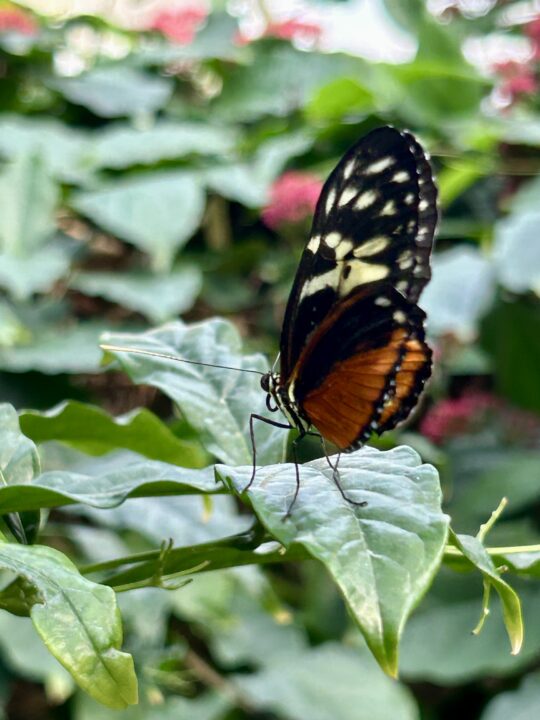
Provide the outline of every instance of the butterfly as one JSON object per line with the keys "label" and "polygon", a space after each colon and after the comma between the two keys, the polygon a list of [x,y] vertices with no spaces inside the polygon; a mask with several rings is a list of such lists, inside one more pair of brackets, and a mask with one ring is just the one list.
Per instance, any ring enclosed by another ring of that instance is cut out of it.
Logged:
{"label": "butterfly", "polygon": [[[280,342],[280,372],[267,372],[260,381],[270,410],[281,410],[289,424],[271,423],[297,429],[301,437],[314,430],[341,451],[350,452],[365,443],[372,433],[380,434],[404,420],[414,408],[431,371],[431,351],[425,340],[424,313],[417,303],[422,290],[430,278],[430,258],[437,221],[437,191],[428,157],[412,134],[387,126],[371,131],[348,150],[327,179],[317,203],[310,237],[303,252],[286,308]],[[253,419],[269,420],[252,414],[250,428],[253,441]]]}

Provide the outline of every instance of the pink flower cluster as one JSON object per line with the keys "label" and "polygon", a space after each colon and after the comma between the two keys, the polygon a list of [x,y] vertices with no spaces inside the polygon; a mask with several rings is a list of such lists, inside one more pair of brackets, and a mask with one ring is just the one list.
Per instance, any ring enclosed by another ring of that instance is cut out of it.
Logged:
{"label": "pink flower cluster", "polygon": [[494,69],[502,80],[500,88],[504,95],[508,96],[513,103],[518,97],[532,95],[538,90],[538,83],[533,68],[527,63],[522,63],[514,61],[507,61],[493,65]]}
{"label": "pink flower cluster", "polygon": [[37,34],[39,27],[33,18],[28,14],[18,8],[9,6],[0,7],[0,33],[14,32],[26,35],[33,35]]}
{"label": "pink flower cluster", "polygon": [[317,23],[304,21],[296,19],[290,19],[283,22],[271,22],[266,28],[264,35],[278,38],[288,40],[300,39],[309,42],[315,42],[320,39],[322,33],[322,29]]}
{"label": "pink flower cluster", "polygon": [[289,41],[298,40],[310,45],[314,44],[321,38],[323,31],[322,27],[314,22],[305,21],[293,18],[285,21],[268,23],[263,32],[255,37],[247,37],[240,32],[236,35],[236,43],[239,45],[245,45],[255,40],[267,37],[272,37]]}
{"label": "pink flower cluster", "polygon": [[530,60],[525,62],[509,61],[497,63],[492,68],[501,78],[500,91],[509,99],[510,105],[520,98],[534,96],[540,88],[538,76],[538,62],[540,62],[540,15],[533,20],[523,26],[523,32],[529,39],[531,44],[532,56]]}
{"label": "pink flower cluster", "polygon": [[165,10],[160,10],[151,20],[145,29],[158,31],[174,43],[185,45],[189,44],[193,41],[198,30],[205,20],[208,14],[206,9],[201,6],[194,5],[175,9]]}
{"label": "pink flower cluster", "polygon": [[270,192],[270,201],[262,212],[262,219],[268,227],[275,229],[282,225],[297,223],[312,215],[322,188],[322,182],[318,177],[308,172],[290,171],[285,173],[274,182]]}
{"label": "pink flower cluster", "polygon": [[499,437],[504,441],[522,446],[537,446],[540,441],[540,420],[535,414],[514,408],[501,399],[490,393],[474,391],[457,399],[446,399],[437,403],[427,412],[420,425],[421,433],[436,444],[443,444],[456,437],[477,433],[488,428],[494,429]]}

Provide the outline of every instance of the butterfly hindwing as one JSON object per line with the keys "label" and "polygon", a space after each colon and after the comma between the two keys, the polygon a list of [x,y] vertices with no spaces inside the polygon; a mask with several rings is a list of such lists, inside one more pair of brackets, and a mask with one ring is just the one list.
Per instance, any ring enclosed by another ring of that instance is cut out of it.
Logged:
{"label": "butterfly hindwing", "polygon": [[435,188],[429,163],[422,149],[413,136],[390,127],[383,127],[368,134],[347,152],[325,183],[317,205],[310,239],[305,248],[286,309],[281,341],[281,365],[282,381],[286,381],[311,335],[337,304],[357,289],[383,281],[393,286],[406,298],[415,302],[430,276],[429,259],[437,217]]}
{"label": "butterfly hindwing", "polygon": [[424,340],[423,320],[425,316],[422,310],[409,302],[398,291],[378,282],[375,294],[361,289],[351,294],[320,325],[304,349],[291,378],[290,388],[296,402],[311,423],[315,425],[322,435],[342,449],[350,450],[362,443],[372,431],[382,431],[380,423],[384,417],[384,429],[388,429],[413,407],[430,372],[431,352]]}

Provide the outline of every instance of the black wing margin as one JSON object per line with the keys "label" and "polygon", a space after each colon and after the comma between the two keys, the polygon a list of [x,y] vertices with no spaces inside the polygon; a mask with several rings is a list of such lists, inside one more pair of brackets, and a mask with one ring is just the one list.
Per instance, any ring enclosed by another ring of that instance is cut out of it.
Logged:
{"label": "black wing margin", "polygon": [[317,205],[310,238],[303,253],[286,309],[281,338],[281,382],[286,383],[311,335],[334,307],[348,296],[363,287],[368,292],[387,284],[393,287],[411,304],[415,304],[430,276],[429,261],[437,219],[437,194],[428,157],[412,134],[389,127],[382,127],[366,135],[347,152],[326,181]]}

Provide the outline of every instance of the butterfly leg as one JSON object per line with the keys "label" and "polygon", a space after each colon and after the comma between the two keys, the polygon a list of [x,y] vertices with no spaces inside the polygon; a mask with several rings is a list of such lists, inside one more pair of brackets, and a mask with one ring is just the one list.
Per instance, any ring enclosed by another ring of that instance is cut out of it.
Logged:
{"label": "butterfly leg", "polygon": [[367,506],[367,501],[356,501],[347,496],[341,484],[338,468],[338,464],[342,453],[338,453],[335,464],[333,464],[328,454],[324,438],[320,436],[323,449],[327,463],[332,470],[332,478],[342,497],[346,502],[354,506],[363,507]]}
{"label": "butterfly leg", "polygon": [[252,452],[253,468],[251,477],[247,485],[243,488],[242,493],[246,492],[252,485],[255,479],[256,471],[256,447],[254,431],[254,420],[260,420],[272,426],[287,429],[292,429],[292,425],[277,422],[263,416],[256,414],[251,414],[250,416],[249,425],[250,437],[252,448]]}

